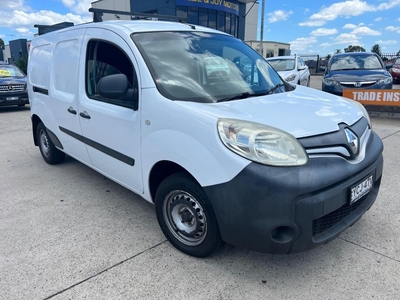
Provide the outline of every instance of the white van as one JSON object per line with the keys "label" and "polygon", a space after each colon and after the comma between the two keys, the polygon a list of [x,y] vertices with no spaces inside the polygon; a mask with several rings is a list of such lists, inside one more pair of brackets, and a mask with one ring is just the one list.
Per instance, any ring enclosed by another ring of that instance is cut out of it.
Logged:
{"label": "white van", "polygon": [[[61,163],[66,154],[117,182],[155,205],[157,219],[164,234],[176,248],[190,255],[201,257],[211,255],[225,242],[242,248],[271,253],[291,253],[307,250],[330,241],[358,220],[374,203],[380,186],[383,163],[381,139],[372,131],[367,111],[356,102],[301,86],[293,86],[285,82],[260,55],[240,40],[216,30],[175,22],[136,20],[132,21],[109,21],[80,25],[42,35],[33,40],[30,49],[28,71],[28,82],[34,142],[47,164]],[[207,63],[213,59],[223,66],[223,72],[207,72]],[[246,59],[250,76],[243,73],[237,58]]]}

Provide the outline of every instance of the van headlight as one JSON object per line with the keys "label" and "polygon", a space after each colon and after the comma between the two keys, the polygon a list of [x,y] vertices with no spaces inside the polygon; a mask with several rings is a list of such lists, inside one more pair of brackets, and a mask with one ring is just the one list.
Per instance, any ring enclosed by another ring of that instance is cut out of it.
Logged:
{"label": "van headlight", "polygon": [[220,119],[218,122],[218,132],[222,142],[229,149],[235,153],[250,160],[267,165],[278,166],[297,166],[304,165],[308,162],[308,158],[304,149],[297,139],[288,133],[276,128],[257,123],[232,119]]}

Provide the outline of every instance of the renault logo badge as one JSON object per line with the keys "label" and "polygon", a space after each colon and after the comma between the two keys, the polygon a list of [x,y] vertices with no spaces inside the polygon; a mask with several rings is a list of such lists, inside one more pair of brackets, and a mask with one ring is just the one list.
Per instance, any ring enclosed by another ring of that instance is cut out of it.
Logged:
{"label": "renault logo badge", "polygon": [[358,149],[359,145],[358,138],[356,134],[348,128],[345,128],[344,131],[345,132],[348,144],[350,147],[352,154],[352,156],[356,155],[358,153]]}

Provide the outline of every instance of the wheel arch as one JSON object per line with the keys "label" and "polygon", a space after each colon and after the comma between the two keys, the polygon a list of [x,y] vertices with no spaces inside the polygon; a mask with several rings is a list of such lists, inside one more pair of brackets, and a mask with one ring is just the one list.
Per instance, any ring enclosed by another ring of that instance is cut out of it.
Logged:
{"label": "wheel arch", "polygon": [[34,114],[31,118],[32,124],[32,131],[34,143],[35,146],[39,146],[36,134],[38,124],[42,122],[42,121],[38,116]]}
{"label": "wheel arch", "polygon": [[184,168],[178,164],[171,161],[165,161],[160,161],[155,164],[152,168],[149,175],[149,182],[148,180],[150,194],[152,203],[156,202],[155,201],[155,195],[158,188],[162,181],[169,176],[173,174],[181,172],[185,172],[189,176],[198,183],[194,176]]}

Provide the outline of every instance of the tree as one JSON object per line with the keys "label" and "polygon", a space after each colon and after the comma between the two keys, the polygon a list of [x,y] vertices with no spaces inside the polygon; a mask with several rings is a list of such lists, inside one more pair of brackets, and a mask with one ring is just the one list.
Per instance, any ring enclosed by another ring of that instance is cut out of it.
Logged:
{"label": "tree", "polygon": [[28,56],[24,57],[26,58],[19,58],[17,62],[16,61],[16,66],[20,69],[26,74],[27,74],[27,68],[28,60]]}
{"label": "tree", "polygon": [[331,58],[331,54],[327,54],[326,56],[326,60],[329,60]]}
{"label": "tree", "polygon": [[0,37],[0,48],[3,48],[4,50],[4,42]]}
{"label": "tree", "polygon": [[396,55],[399,56],[400,56],[400,50],[399,50]]}
{"label": "tree", "polygon": [[337,54],[341,53],[341,49],[336,49],[335,54]]}
{"label": "tree", "polygon": [[346,48],[344,48],[344,50],[346,53],[349,52],[366,52],[366,51],[363,47],[356,45],[352,46],[354,45],[350,45]]}
{"label": "tree", "polygon": [[382,57],[382,55],[381,48],[379,44],[375,44],[371,49],[371,52],[373,52],[377,54],[381,57]]}

